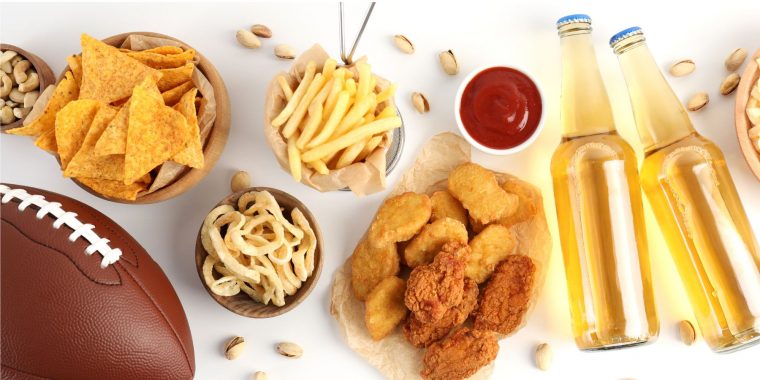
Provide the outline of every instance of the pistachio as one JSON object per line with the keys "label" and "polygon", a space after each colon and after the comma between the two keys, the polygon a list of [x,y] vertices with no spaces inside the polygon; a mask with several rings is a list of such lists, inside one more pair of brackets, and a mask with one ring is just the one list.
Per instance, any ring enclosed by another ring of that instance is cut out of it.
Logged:
{"label": "pistachio", "polygon": [[4,125],[9,124],[15,121],[15,117],[13,113],[13,111],[11,107],[7,105],[4,105],[0,111],[0,124]]}
{"label": "pistachio", "polygon": [[17,107],[13,109],[13,113],[16,118],[20,119],[26,117],[31,110],[31,108],[27,108]]}
{"label": "pistachio", "polygon": [[268,376],[266,373],[266,372],[261,371],[257,371],[254,375],[252,380],[268,380]]}
{"label": "pistachio", "polygon": [[272,37],[272,33],[271,29],[266,26],[262,24],[255,24],[250,29],[253,34],[259,37],[264,38],[270,38]]}
{"label": "pistachio", "polygon": [[249,188],[251,184],[251,181],[249,173],[245,171],[237,171],[232,177],[230,186],[232,192],[237,192],[244,189]]}
{"label": "pistachio", "polygon": [[696,66],[693,60],[689,59],[683,59],[672,64],[669,70],[670,74],[676,77],[679,77],[687,75],[691,73],[695,70]]}
{"label": "pistachio", "polygon": [[261,47],[261,43],[254,33],[244,29],[241,29],[236,32],[236,38],[240,44],[245,47],[253,49]]}
{"label": "pistachio", "polygon": [[691,97],[687,103],[687,109],[690,111],[697,111],[701,109],[707,105],[709,101],[709,97],[708,94],[704,92],[700,92]]}
{"label": "pistachio", "polygon": [[547,371],[551,364],[553,357],[553,352],[550,346],[546,343],[542,343],[537,346],[535,353],[535,363],[538,368],[543,371]]}
{"label": "pistachio", "polygon": [[723,95],[727,95],[733,92],[737,87],[740,81],[740,76],[736,73],[731,73],[724,79],[720,85],[720,93]]}
{"label": "pistachio", "polygon": [[415,51],[413,43],[405,36],[399,34],[394,36],[394,42],[398,49],[407,54],[411,54]]}
{"label": "pistachio", "polygon": [[235,360],[241,355],[245,348],[245,338],[238,336],[236,336],[226,343],[224,349],[224,353],[225,357],[229,360]]}
{"label": "pistachio", "polygon": [[295,50],[290,46],[285,44],[281,44],[276,46],[274,50],[275,56],[281,59],[294,59],[296,54]]}
{"label": "pistachio", "polygon": [[413,92],[411,97],[412,103],[415,109],[420,113],[427,113],[430,109],[429,103],[426,97],[421,93],[417,92]]}
{"label": "pistachio", "polygon": [[292,358],[300,358],[303,353],[303,349],[298,345],[294,343],[290,342],[283,342],[276,345],[276,349],[278,353],[284,356]]}
{"label": "pistachio", "polygon": [[731,52],[725,61],[725,66],[727,70],[731,72],[735,71],[742,65],[745,60],[747,56],[747,50],[743,48],[738,48]]}
{"label": "pistachio", "polygon": [[694,328],[692,324],[687,320],[683,320],[678,323],[679,334],[681,341],[688,346],[692,345],[696,338],[696,333]]}
{"label": "pistachio", "polygon": [[452,50],[447,50],[439,53],[439,60],[442,67],[445,73],[449,75],[456,75],[459,71],[459,65],[457,60]]}

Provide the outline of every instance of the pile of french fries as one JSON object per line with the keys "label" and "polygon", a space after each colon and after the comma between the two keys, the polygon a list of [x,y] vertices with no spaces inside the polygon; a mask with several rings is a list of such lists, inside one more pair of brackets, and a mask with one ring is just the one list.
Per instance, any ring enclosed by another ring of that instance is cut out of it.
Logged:
{"label": "pile of french fries", "polygon": [[378,92],[376,77],[372,74],[370,65],[360,62],[356,64],[357,78],[352,70],[344,67],[338,68],[335,60],[327,59],[320,74],[316,72],[316,63],[312,61],[308,63],[303,77],[294,91],[284,76],[279,76],[277,80],[287,101],[286,107],[270,122],[278,129],[287,142],[289,168],[294,180],[301,181],[303,164],[321,174],[325,174],[363,160],[378,148],[387,131],[400,127],[402,123],[391,101],[397,88],[394,84]]}

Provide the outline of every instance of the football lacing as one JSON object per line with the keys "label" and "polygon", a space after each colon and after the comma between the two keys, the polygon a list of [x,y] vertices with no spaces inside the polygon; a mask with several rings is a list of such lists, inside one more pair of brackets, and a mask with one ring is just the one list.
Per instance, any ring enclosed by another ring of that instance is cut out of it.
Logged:
{"label": "football lacing", "polygon": [[89,224],[85,224],[78,220],[76,213],[63,211],[59,202],[49,202],[45,200],[44,196],[38,195],[32,195],[23,189],[12,189],[5,185],[0,184],[0,193],[2,197],[0,200],[4,205],[15,198],[21,201],[18,206],[18,210],[23,212],[30,204],[39,207],[35,218],[40,219],[49,214],[56,219],[52,226],[58,230],[62,225],[66,225],[74,231],[69,235],[68,240],[74,243],[78,238],[82,237],[90,243],[84,252],[89,256],[96,252],[100,253],[103,258],[100,264],[101,268],[105,268],[109,265],[115,263],[120,257],[122,253],[120,249],[109,247],[109,240],[98,236],[93,230],[95,225]]}

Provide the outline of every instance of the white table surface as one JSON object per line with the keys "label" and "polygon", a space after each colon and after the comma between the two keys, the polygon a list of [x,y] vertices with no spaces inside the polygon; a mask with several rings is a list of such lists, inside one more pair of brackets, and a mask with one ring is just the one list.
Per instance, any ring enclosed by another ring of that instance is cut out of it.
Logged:
{"label": "white table surface", "polygon": [[[317,41],[336,57],[338,53],[338,3],[160,4],[0,4],[0,39],[34,52],[48,62],[55,73],[61,72],[68,54],[79,51],[79,34],[85,32],[99,38],[130,31],[153,31],[175,36],[194,46],[214,63],[226,82],[232,103],[232,128],[226,150],[212,172],[194,188],[179,197],[159,204],[138,206],[111,203],[92,196],[61,175],[53,159],[26,138],[3,135],[0,139],[0,180],[52,190],[86,202],[117,221],[148,250],[174,284],[186,311],[194,339],[198,379],[248,379],[254,371],[265,370],[272,379],[319,378],[381,378],[380,374],[345,345],[329,312],[329,295],[333,273],[349,255],[385,194],[358,198],[344,191],[322,194],[295,182],[278,166],[261,133],[264,89],[274,74],[289,67],[289,62],[275,59],[271,51],[277,43],[289,43],[301,52]],[[733,127],[733,97],[721,97],[717,87],[726,73],[722,63],[728,52],[740,46],[755,52],[758,46],[760,2],[724,0],[709,6],[694,2],[630,2],[627,6],[604,1],[535,1],[509,5],[505,2],[381,2],[376,8],[357,53],[369,55],[374,71],[399,83],[397,99],[406,123],[406,144],[398,169],[389,176],[391,186],[413,161],[418,150],[433,134],[456,130],[452,103],[459,81],[473,68],[489,64],[510,64],[526,68],[539,78],[547,101],[544,132],[530,148],[515,156],[495,157],[474,153],[473,160],[495,169],[517,174],[542,187],[554,245],[551,263],[541,297],[525,329],[502,342],[493,378],[534,379],[564,378],[605,379],[725,378],[757,380],[759,347],[725,355],[713,354],[702,340],[689,348],[678,341],[676,322],[694,318],[650,210],[648,223],[661,334],[657,343],[642,347],[602,353],[583,353],[576,349],[571,334],[564,274],[558,240],[548,161],[559,140],[560,51],[554,21],[567,13],[586,12],[594,18],[596,49],[620,131],[634,146],[638,145],[624,82],[615,57],[606,44],[612,34],[633,24],[643,27],[654,55],[663,68],[678,58],[693,58],[698,68],[692,76],[669,80],[683,100],[698,91],[707,91],[712,99],[706,109],[691,116],[697,129],[722,148],[755,230],[760,233],[760,183],[752,176],[739,151]],[[193,257],[196,232],[206,212],[227,193],[230,175],[239,168],[250,172],[254,184],[280,188],[301,199],[317,217],[324,234],[324,268],[316,288],[305,302],[284,316],[265,320],[246,319],[224,310],[205,293],[196,273]],[[275,36],[257,50],[245,50],[235,41],[235,31],[257,22],[270,26]],[[549,372],[541,372],[532,365],[533,350],[539,342],[550,342],[556,357]],[[222,344],[233,335],[243,335],[249,343],[242,359],[227,362],[222,355]],[[437,52],[453,48],[462,66],[457,77],[446,76],[437,64]],[[281,357],[273,350],[277,341],[297,341],[306,354],[298,361]],[[366,2],[347,4],[348,35],[352,37],[365,10]],[[415,113],[409,101],[412,90],[428,95],[432,110],[426,116]],[[391,37],[401,32],[416,44],[415,55],[405,56],[394,47]]]}

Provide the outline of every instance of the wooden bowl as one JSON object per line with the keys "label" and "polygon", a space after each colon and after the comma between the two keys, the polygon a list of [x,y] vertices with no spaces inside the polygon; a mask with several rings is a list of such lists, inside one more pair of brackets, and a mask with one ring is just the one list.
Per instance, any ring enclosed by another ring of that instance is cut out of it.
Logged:
{"label": "wooden bowl", "polygon": [[752,88],[760,76],[760,68],[755,60],[760,56],[760,49],[751,57],[745,69],[736,92],[735,115],[735,124],[737,136],[741,150],[745,159],[751,170],[758,180],[760,180],[760,154],[755,148],[753,143],[749,137],[748,132],[752,125],[746,113],[746,106],[749,99]]}
{"label": "wooden bowl", "polygon": [[[216,118],[204,146],[204,167],[200,169],[187,167],[184,172],[168,185],[152,193],[137,197],[135,201],[111,198],[94,191],[73,178],[75,183],[86,191],[100,198],[119,203],[134,204],[146,204],[164,201],[175,197],[185,192],[193,187],[210,172],[221,155],[228,139],[231,121],[229,96],[223,79],[212,63],[196,49],[185,43],[173,37],[153,32],[129,32],[109,37],[101,41],[110,45],[120,47],[127,37],[134,34],[169,39],[177,42],[185,49],[194,49],[200,61],[196,67],[204,74],[213,87],[216,104]],[[68,64],[58,77],[58,81],[62,80],[69,68]]]}
{"label": "wooden bowl", "polygon": [[320,276],[323,262],[322,251],[323,244],[321,231],[314,216],[303,203],[289,194],[277,189],[265,187],[252,187],[231,194],[215,205],[214,208],[226,204],[236,206],[239,197],[245,193],[252,191],[267,191],[272,194],[279,204],[284,209],[283,214],[289,216],[292,209],[297,207],[305,216],[314,232],[317,239],[317,244],[314,261],[314,270],[312,274],[302,285],[295,294],[285,297],[285,305],[280,307],[271,304],[267,305],[256,302],[246,294],[242,292],[234,296],[220,296],[213,293],[206,284],[203,277],[202,269],[207,253],[202,245],[200,229],[196,240],[195,259],[198,274],[202,284],[211,297],[215,299],[218,304],[239,315],[251,318],[269,318],[283,314],[291,310],[301,303],[311,292]]}
{"label": "wooden bowl", "polygon": [[[37,73],[39,78],[39,92],[42,93],[45,89],[48,86],[55,83],[55,78],[51,69],[41,58],[34,54],[13,45],[7,44],[0,44],[0,50],[9,50],[17,52],[18,54],[31,62],[32,66]],[[4,132],[9,129],[21,127],[25,117],[15,121],[15,122],[5,125],[0,126],[0,131]]]}

